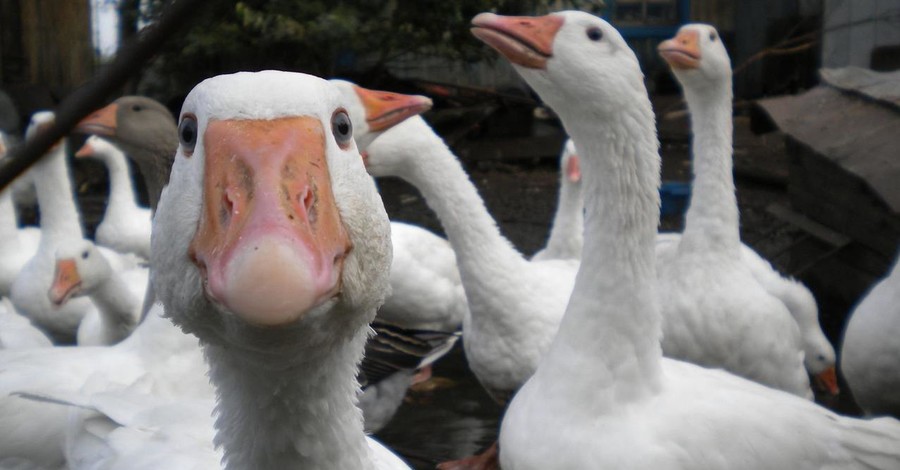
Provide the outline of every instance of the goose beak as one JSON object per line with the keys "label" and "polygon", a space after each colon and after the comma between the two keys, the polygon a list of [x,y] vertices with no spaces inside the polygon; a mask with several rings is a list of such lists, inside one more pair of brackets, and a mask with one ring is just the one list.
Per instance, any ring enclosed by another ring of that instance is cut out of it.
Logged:
{"label": "goose beak", "polygon": [[679,31],[674,38],[661,42],[658,47],[658,52],[667,63],[674,69],[681,70],[694,69],[700,67],[701,53],[699,46],[699,33],[695,30],[687,30]]}
{"label": "goose beak", "polygon": [[570,182],[575,183],[579,182],[581,178],[581,174],[579,157],[575,154],[571,154],[568,161],[566,165],[566,173],[568,178]]}
{"label": "goose beak", "polygon": [[250,323],[259,326],[280,326],[299,320],[305,313],[340,294],[343,260],[352,247],[334,200],[326,157],[325,131],[319,118],[302,116],[265,120],[216,120],[208,123],[203,139],[205,153],[204,200],[199,226],[190,246],[190,257],[200,270],[208,299]]}
{"label": "goose beak", "polygon": [[471,31],[476,37],[495,49],[513,63],[527,68],[538,69],[545,69],[547,61],[553,54],[553,42],[558,31],[564,23],[563,17],[556,15],[547,15],[539,17],[506,17],[488,13],[482,13],[473,18]]}
{"label": "goose beak", "polygon": [[80,290],[82,283],[74,259],[63,259],[57,261],[55,271],[54,280],[48,292],[48,296],[51,302],[56,306],[61,306],[65,303]]}
{"label": "goose beak", "polygon": [[370,132],[376,132],[385,130],[397,124],[410,117],[426,111],[432,107],[431,99],[418,95],[407,95],[396,93],[372,90],[353,85],[354,89],[365,109],[367,122]]}
{"label": "goose beak", "polygon": [[86,141],[79,150],[75,153],[75,157],[80,158],[84,158],[93,155],[94,151],[92,146],[89,141]]}
{"label": "goose beak", "polygon": [[832,396],[835,396],[839,394],[840,390],[838,386],[835,367],[831,366],[818,374],[814,378],[814,383],[819,390],[827,393]]}
{"label": "goose beak", "polygon": [[118,104],[112,103],[100,109],[89,115],[80,121],[72,131],[76,133],[93,134],[103,136],[111,137],[116,135],[117,127],[117,122]]}

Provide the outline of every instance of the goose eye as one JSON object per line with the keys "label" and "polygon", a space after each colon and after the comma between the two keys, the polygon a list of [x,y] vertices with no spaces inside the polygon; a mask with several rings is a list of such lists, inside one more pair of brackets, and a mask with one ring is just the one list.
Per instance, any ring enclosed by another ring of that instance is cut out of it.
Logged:
{"label": "goose eye", "polygon": [[823,361],[823,362],[825,361],[825,357],[821,354],[817,356],[817,358],[819,361]]}
{"label": "goose eye", "polygon": [[593,41],[598,41],[603,38],[603,34],[602,30],[598,27],[593,27],[586,30],[586,34],[589,39]]}
{"label": "goose eye", "polygon": [[184,115],[178,128],[178,132],[180,143],[186,156],[190,156],[192,153],[196,144],[197,136],[197,123],[196,118],[192,115]]}
{"label": "goose eye", "polygon": [[332,116],[332,130],[336,141],[341,148],[346,148],[349,144],[352,137],[352,125],[349,117],[345,111],[339,110]]}
{"label": "goose eye", "polygon": [[141,105],[135,104],[136,105],[132,105],[132,110],[136,112],[140,112],[143,109]]}
{"label": "goose eye", "polygon": [[83,251],[81,255],[81,258],[87,260],[89,256],[89,252],[87,251]]}
{"label": "goose eye", "polygon": [[711,32],[710,31],[709,36],[710,41],[716,41],[717,37],[716,33],[715,32]]}

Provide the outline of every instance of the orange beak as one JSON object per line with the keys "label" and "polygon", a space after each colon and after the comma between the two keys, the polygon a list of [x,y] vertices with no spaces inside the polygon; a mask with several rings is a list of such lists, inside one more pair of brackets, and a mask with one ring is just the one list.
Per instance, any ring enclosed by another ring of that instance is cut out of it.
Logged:
{"label": "orange beak", "polygon": [[86,141],[79,150],[75,153],[75,157],[82,158],[91,156],[95,152],[89,141]]}
{"label": "orange beak", "polygon": [[76,126],[72,131],[77,133],[92,134],[103,136],[115,136],[117,128],[117,120],[118,104],[113,103],[96,111],[83,119]]}
{"label": "orange beak", "polygon": [[82,284],[74,259],[63,259],[57,261],[55,271],[54,280],[48,292],[48,297],[55,306],[61,306],[79,291]]}
{"label": "orange beak", "polygon": [[471,31],[476,37],[495,49],[507,58],[510,62],[524,67],[536,69],[544,69],[548,60],[552,55],[552,45],[558,31],[562,26],[564,21],[562,17],[557,15],[547,15],[539,17],[506,17],[488,13],[481,13],[472,20],[473,27]]}
{"label": "orange beak", "polygon": [[658,47],[658,52],[667,63],[674,69],[694,69],[699,67],[701,58],[701,52],[699,48],[699,34],[696,30],[689,29],[680,31],[674,38],[661,42]]}
{"label": "orange beak", "polygon": [[361,100],[366,112],[366,121],[371,132],[383,131],[397,124],[410,117],[426,111],[432,107],[431,99],[418,95],[407,95],[396,93],[372,90],[354,85],[354,90]]}
{"label": "orange beak", "polygon": [[2,156],[6,154],[8,149],[7,148],[2,138],[0,138],[0,156]]}
{"label": "orange beak", "polygon": [[566,173],[568,178],[570,182],[575,183],[579,182],[581,178],[580,163],[579,157],[575,154],[571,154],[567,162],[566,169]]}
{"label": "orange beak", "polygon": [[835,367],[831,366],[818,374],[814,378],[814,385],[821,391],[826,392],[832,396],[835,396],[839,394],[840,390],[838,386]]}
{"label": "orange beak", "polygon": [[310,117],[291,117],[272,120],[221,120],[209,122],[203,138],[205,151],[204,202],[198,229],[191,243],[190,257],[200,269],[208,298],[253,325],[272,326],[287,324],[300,319],[306,312],[339,294],[343,260],[352,247],[340,217],[333,195],[325,151],[326,134],[319,119]]}

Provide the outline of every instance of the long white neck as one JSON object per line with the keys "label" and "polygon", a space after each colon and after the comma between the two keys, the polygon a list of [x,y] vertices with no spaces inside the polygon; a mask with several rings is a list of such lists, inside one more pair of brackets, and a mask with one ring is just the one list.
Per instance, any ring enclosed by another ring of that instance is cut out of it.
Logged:
{"label": "long white neck", "polygon": [[113,217],[127,217],[133,214],[134,210],[138,208],[136,201],[133,185],[125,155],[121,152],[114,148],[105,149],[98,156],[105,164],[109,172],[110,188],[108,203],[104,218]]}
{"label": "long white neck", "polygon": [[[408,129],[415,129],[414,133],[407,132],[403,135],[414,135],[414,146],[409,141],[395,147],[394,151],[409,154],[402,157],[407,163],[398,175],[419,189],[430,208],[435,211],[443,226],[456,255],[467,296],[471,302],[480,303],[488,299],[496,299],[498,292],[490,287],[496,284],[498,276],[516,276],[528,262],[500,232],[496,223],[486,208],[483,201],[458,160],[445,144],[421,118],[415,117],[400,125]],[[393,134],[386,134],[379,139],[383,139]]]}
{"label": "long white neck", "polygon": [[[334,340],[310,344],[287,337],[275,339],[270,344],[297,343],[286,352],[276,354],[241,348],[204,343],[204,351],[210,366],[210,378],[217,390],[216,444],[222,446],[225,456],[226,468],[230,470],[245,469],[366,469],[371,467],[368,445],[363,431],[362,414],[356,405],[358,388],[356,373],[367,334],[367,328],[358,328],[354,334],[334,335]],[[330,312],[325,315],[341,315]]]}
{"label": "long white neck", "polygon": [[[11,187],[0,191],[0,243],[6,244],[11,243],[18,245],[18,224]],[[5,245],[3,248],[7,248]]]}
{"label": "long white neck", "polygon": [[550,234],[544,251],[556,257],[577,259],[581,257],[583,243],[584,215],[584,205],[580,183],[569,182],[567,173],[564,168],[561,174],[561,183],[558,204]]}
{"label": "long white neck", "polygon": [[739,256],[740,242],[738,209],[732,172],[732,92],[730,82],[722,86],[711,85],[700,90],[683,87],[691,115],[693,138],[692,146],[694,178],[690,206],[686,214],[685,227],[679,250],[694,252],[713,252],[724,253],[734,257]]}
{"label": "long white neck", "polygon": [[69,170],[65,160],[64,151],[61,144],[55,147],[34,166],[34,178],[38,202],[40,210],[40,221],[42,232],[40,243],[42,247],[48,244],[55,245],[61,238],[72,237],[83,238],[83,233],[79,213],[75,204]]}
{"label": "long white neck", "polygon": [[589,404],[588,414],[645,398],[659,390],[661,374],[661,317],[654,300],[655,260],[654,249],[659,213],[660,164],[653,112],[645,93],[640,86],[641,95],[609,116],[587,114],[590,110],[583,110],[575,119],[562,113],[566,131],[579,143],[585,199],[585,225],[584,250],[573,293],[558,333],[537,373],[551,378],[541,382],[553,388],[547,392],[566,400]]}
{"label": "long white neck", "polygon": [[138,317],[136,313],[141,306],[140,300],[134,297],[126,283],[114,273],[95,288],[91,295],[91,299],[99,311],[103,336],[109,339],[108,343],[116,343],[127,337],[134,330]]}

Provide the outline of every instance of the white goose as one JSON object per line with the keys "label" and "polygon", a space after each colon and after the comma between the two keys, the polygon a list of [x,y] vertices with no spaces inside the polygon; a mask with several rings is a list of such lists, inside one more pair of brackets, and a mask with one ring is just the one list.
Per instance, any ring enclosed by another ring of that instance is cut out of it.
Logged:
{"label": "white goose", "polygon": [[150,257],[151,212],[148,208],[140,207],[137,203],[133,185],[126,158],[123,152],[110,142],[97,136],[90,136],[75,155],[80,158],[91,157],[101,160],[107,167],[109,175],[109,195],[105,212],[102,220],[96,229],[95,236],[97,243],[123,253],[133,253],[146,259]]}
{"label": "white goose", "polygon": [[[379,310],[377,318],[386,322],[406,327],[450,332],[458,330],[468,312],[468,308],[458,269],[454,252],[448,241],[423,228],[406,223],[391,221],[391,231],[393,254],[390,279],[392,291]],[[384,125],[386,113],[394,103],[412,100],[415,96],[366,89],[344,80],[332,79],[332,83],[336,85],[350,105],[347,110],[354,124],[354,135],[358,148],[366,161],[368,145],[389,127]],[[390,126],[416,113],[408,113],[396,120]]]}
{"label": "white goose", "polygon": [[119,271],[114,271],[107,259],[92,242],[83,239],[81,242],[61,247],[57,250],[54,280],[48,293],[50,300],[54,305],[61,306],[71,299],[83,296],[89,296],[97,308],[87,314],[79,326],[77,334],[77,343],[82,346],[95,346],[116,344],[128,336],[135,328],[139,319],[149,275],[149,269],[141,267]]}
{"label": "white goose", "polygon": [[743,260],[739,231],[739,216],[732,172],[732,103],[731,68],[728,55],[714,28],[706,25],[687,25],[682,27],[676,37],[659,45],[660,53],[669,64],[682,87],[691,113],[693,134],[694,176],[691,203],[685,217],[685,229],[677,243],[658,244],[656,249],[659,304],[664,318],[662,344],[666,356],[710,367],[720,367],[746,378],[805,397],[813,398],[804,364],[804,347],[798,325],[783,302],[771,294],[759,283]]}
{"label": "white goose", "polygon": [[573,285],[578,262],[567,260],[529,261],[502,235],[460,163],[438,135],[419,117],[412,117],[381,135],[368,147],[367,169],[373,176],[397,176],[416,186],[440,219],[455,253],[470,312],[463,322],[464,347],[470,368],[494,399],[503,403],[533,372],[555,333]]}
{"label": "white goose", "polygon": [[[0,193],[0,296],[9,296],[13,282],[23,267],[33,256],[37,250],[40,238],[40,230],[33,227],[19,228],[15,207],[12,188],[4,188]],[[7,151],[5,136],[0,131],[0,158],[4,157]],[[26,173],[21,179],[31,180],[30,174]]]}
{"label": "white goose", "polygon": [[887,276],[875,285],[858,304],[851,315],[845,329],[841,352],[841,369],[856,401],[865,412],[870,415],[887,414],[900,418],[900,372],[897,367],[900,356],[900,308],[900,262],[896,261]]}
{"label": "white goose", "polygon": [[[58,309],[53,306],[46,295],[52,281],[56,249],[67,244],[81,240],[83,235],[79,214],[74,201],[69,173],[62,144],[58,142],[30,171],[34,179],[41,215],[41,236],[38,250],[22,269],[13,284],[10,297],[17,309],[55,337],[66,340],[72,340],[81,320],[88,311],[94,308],[88,298],[77,299]],[[43,126],[49,125],[54,118],[53,112],[37,112],[32,118],[25,136],[32,136]]]}
{"label": "white goose", "polygon": [[483,13],[473,20],[475,35],[508,57],[520,74],[560,116],[569,135],[578,142],[583,172],[586,212],[584,253],[575,288],[557,336],[535,374],[513,398],[502,423],[500,441],[501,464],[505,470],[587,468],[895,468],[900,464],[900,423],[891,419],[864,421],[841,417],[802,398],[719,371],[663,358],[660,342],[662,320],[654,293],[655,268],[654,249],[659,212],[659,156],[653,114],[637,59],[619,33],[605,21],[583,12],[562,12],[539,17],[504,17]]}
{"label": "white goose", "polygon": [[375,311],[386,295],[391,254],[389,223],[371,178],[366,174],[353,139],[346,103],[332,84],[304,74],[268,71],[213,77],[196,86],[184,101],[179,127],[181,141],[168,186],[164,190],[153,222],[153,285],[168,314],[181,328],[198,336],[210,367],[210,378],[217,391],[216,443],[223,448],[225,468],[407,468],[401,461],[363,434],[362,416],[356,405],[356,371]]}
{"label": "white goose", "polygon": [[581,177],[579,161],[575,145],[571,139],[566,140],[560,160],[560,186],[558,203],[552,224],[551,232],[545,247],[533,255],[532,260],[563,259],[569,259],[580,260],[583,241],[583,198],[581,190]]}

